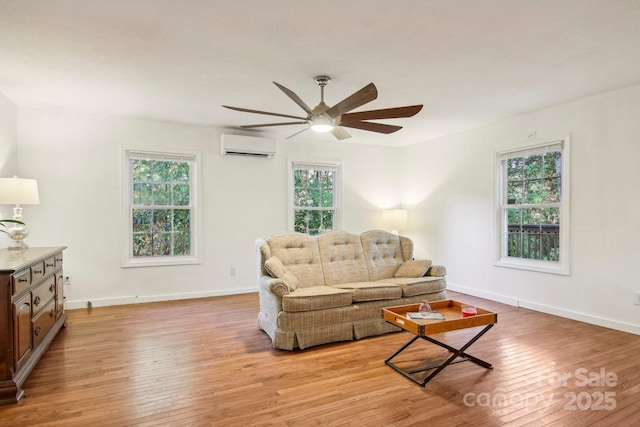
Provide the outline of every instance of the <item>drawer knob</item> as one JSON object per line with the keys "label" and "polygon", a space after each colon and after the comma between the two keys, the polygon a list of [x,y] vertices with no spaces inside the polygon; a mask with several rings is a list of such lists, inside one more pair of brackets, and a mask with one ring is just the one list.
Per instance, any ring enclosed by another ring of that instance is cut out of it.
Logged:
{"label": "drawer knob", "polygon": [[36,274],[41,274],[44,272],[41,270],[35,270],[34,268],[33,272]]}
{"label": "drawer knob", "polygon": [[21,278],[19,279],[18,280],[19,283],[24,283],[28,282],[28,279],[24,278],[26,279]]}
{"label": "drawer knob", "polygon": [[35,328],[34,335],[38,336],[41,332],[41,328],[42,327],[38,326]]}
{"label": "drawer knob", "polygon": [[34,300],[33,304],[37,306],[38,305],[40,304],[41,300],[42,299],[38,296],[36,296]]}
{"label": "drawer knob", "polygon": [[48,267],[53,267],[56,265],[54,264],[49,264],[45,263],[45,266]]}
{"label": "drawer knob", "polygon": [[53,317],[51,318],[55,317],[55,309],[51,309],[50,313],[50,317]]}
{"label": "drawer knob", "polygon": [[53,284],[51,284],[49,288],[49,291],[52,293],[56,292],[55,291],[55,285]]}

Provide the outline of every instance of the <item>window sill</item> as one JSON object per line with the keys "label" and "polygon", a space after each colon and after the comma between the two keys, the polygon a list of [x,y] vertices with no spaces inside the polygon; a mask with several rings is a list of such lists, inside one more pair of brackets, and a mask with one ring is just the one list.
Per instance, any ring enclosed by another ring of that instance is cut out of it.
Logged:
{"label": "window sill", "polygon": [[168,266],[187,265],[202,264],[201,258],[193,256],[185,257],[156,257],[140,258],[123,260],[121,267],[124,268],[149,267]]}
{"label": "window sill", "polygon": [[560,275],[570,275],[569,266],[559,262],[558,263],[552,262],[519,259],[513,258],[501,258],[494,263],[494,266],[508,268],[516,269]]}

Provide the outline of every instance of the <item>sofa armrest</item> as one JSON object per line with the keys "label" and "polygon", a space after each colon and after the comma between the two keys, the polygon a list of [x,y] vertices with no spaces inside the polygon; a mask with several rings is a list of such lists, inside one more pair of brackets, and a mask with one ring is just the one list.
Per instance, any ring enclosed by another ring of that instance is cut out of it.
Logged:
{"label": "sofa armrest", "polygon": [[276,319],[279,312],[283,311],[283,304],[282,302],[283,296],[289,293],[289,289],[282,279],[273,278],[269,276],[260,276],[259,283],[259,292],[260,310],[261,314],[267,318]]}
{"label": "sofa armrest", "polygon": [[283,279],[275,278],[268,276],[261,276],[260,281],[260,290],[261,292],[265,291],[269,293],[273,294],[278,297],[282,297],[284,295],[289,294],[289,288]]}
{"label": "sofa armrest", "polygon": [[432,265],[427,271],[426,276],[444,277],[446,274],[446,269],[444,266],[438,265]]}

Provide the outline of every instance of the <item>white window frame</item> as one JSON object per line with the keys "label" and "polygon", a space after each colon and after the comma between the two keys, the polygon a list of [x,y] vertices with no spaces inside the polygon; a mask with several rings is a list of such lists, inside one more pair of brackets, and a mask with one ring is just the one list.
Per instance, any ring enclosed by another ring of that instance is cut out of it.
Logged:
{"label": "white window frame", "polygon": [[[555,274],[570,275],[570,135],[560,137],[534,140],[515,146],[506,147],[495,152],[494,158],[495,164],[494,169],[495,193],[494,197],[495,213],[495,226],[494,230],[495,242],[495,266]],[[506,177],[502,164],[502,160],[516,154],[539,153],[560,144],[562,152],[561,161],[561,200],[559,205],[560,219],[560,227],[559,234],[560,248],[559,261],[546,261],[525,259],[505,256],[506,234],[506,222],[503,217],[506,204]]]}
{"label": "white window frame", "polygon": [[333,228],[335,230],[341,229],[342,225],[342,169],[341,162],[322,160],[315,161],[301,160],[296,160],[288,159],[288,215],[287,226],[289,231],[294,231],[295,214],[294,213],[294,180],[293,171],[296,166],[303,166],[308,168],[329,169],[333,169],[336,173],[336,178],[334,181],[334,206],[335,214]]}
{"label": "white window frame", "polygon": [[[202,217],[200,184],[201,180],[201,152],[183,150],[177,151],[167,150],[160,151],[156,149],[133,147],[122,147],[122,159],[121,178],[122,184],[122,212],[123,248],[121,265],[123,268],[140,267],[166,266],[196,264],[202,264],[200,234]],[[181,256],[133,257],[133,217],[132,182],[133,175],[130,165],[130,159],[140,157],[156,159],[177,160],[183,159],[192,162],[192,166],[190,178],[190,190],[192,215],[191,224],[191,255]]]}

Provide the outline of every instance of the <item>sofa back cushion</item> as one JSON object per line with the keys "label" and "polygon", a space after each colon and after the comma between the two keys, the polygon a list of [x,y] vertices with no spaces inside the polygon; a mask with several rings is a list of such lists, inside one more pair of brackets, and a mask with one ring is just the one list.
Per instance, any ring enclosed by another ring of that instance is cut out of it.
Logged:
{"label": "sofa back cushion", "polygon": [[273,256],[278,258],[291,274],[295,276],[298,282],[297,287],[323,286],[324,282],[323,272],[316,238],[302,233],[282,233],[265,239],[269,249],[268,257]]}
{"label": "sofa back cushion", "polygon": [[325,285],[332,285],[359,282],[364,282],[369,280],[369,276],[366,263],[360,236],[343,231],[331,231],[318,236],[317,238],[323,269],[325,276]]}
{"label": "sofa back cushion", "polygon": [[394,277],[395,273],[405,260],[410,260],[413,255],[413,244],[411,240],[385,231],[377,230],[373,230],[361,234],[361,239],[370,279],[372,281]]}

